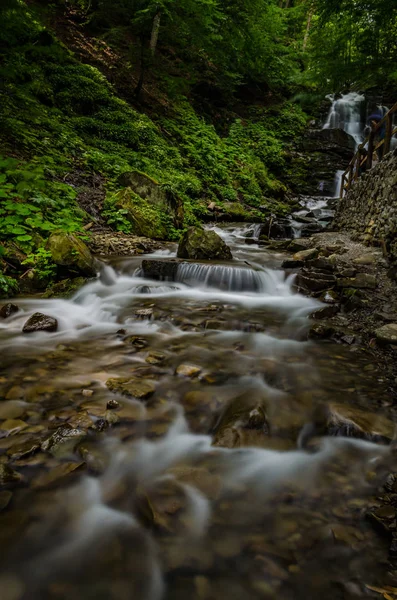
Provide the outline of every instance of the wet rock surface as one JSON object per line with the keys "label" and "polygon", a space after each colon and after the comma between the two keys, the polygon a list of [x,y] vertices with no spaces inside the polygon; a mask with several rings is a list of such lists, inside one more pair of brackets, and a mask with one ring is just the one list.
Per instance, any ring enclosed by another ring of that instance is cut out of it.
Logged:
{"label": "wet rock surface", "polygon": [[[20,299],[20,312],[0,324],[0,538],[5,554],[0,561],[0,585],[17,599],[100,598],[152,598],[155,589],[164,600],[224,598],[225,593],[240,600],[256,598],[323,598],[327,600],[377,597],[376,587],[390,595],[396,566],[393,557],[396,552],[395,517],[397,486],[394,475],[393,432],[396,420],[392,363],[382,358],[395,356],[391,345],[379,348],[374,333],[396,311],[380,267],[382,259],[375,251],[375,263],[354,264],[355,274],[366,273],[376,276],[377,288],[343,288],[337,284],[363,250],[335,233],[286,243],[287,250],[246,244],[243,234],[223,233],[237,258],[239,285],[230,285],[233,267],[210,264],[198,283],[173,282],[135,275],[142,261],[115,262],[115,282],[109,287],[98,278],[71,300]],[[55,336],[37,336],[34,346],[21,332],[25,310],[46,310],[56,318],[67,317],[68,329],[61,328]],[[312,249],[291,270],[317,274],[333,286],[299,295],[279,266],[296,252]],[[310,325],[324,327],[325,336],[306,342]],[[352,301],[373,302],[376,293],[376,309],[350,307]],[[261,285],[249,287],[242,268]]]}
{"label": "wet rock surface", "polygon": [[16,305],[12,303],[7,303],[0,308],[0,318],[6,319],[19,311],[19,307]]}
{"label": "wet rock surface", "polygon": [[45,331],[50,333],[57,331],[58,327],[58,321],[53,317],[37,312],[32,315],[25,323],[22,329],[23,333],[32,333],[40,331]]}

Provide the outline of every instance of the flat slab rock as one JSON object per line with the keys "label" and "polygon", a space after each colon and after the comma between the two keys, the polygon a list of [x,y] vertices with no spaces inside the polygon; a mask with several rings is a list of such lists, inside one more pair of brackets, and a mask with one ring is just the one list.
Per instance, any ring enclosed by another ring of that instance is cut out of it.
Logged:
{"label": "flat slab rock", "polygon": [[148,398],[154,394],[155,390],[154,384],[148,380],[131,377],[132,378],[114,378],[107,380],[106,385],[110,390],[120,393],[128,397],[131,397],[143,400]]}
{"label": "flat slab rock", "polygon": [[375,331],[375,335],[378,341],[385,343],[393,344],[397,344],[397,323],[390,323],[379,328]]}
{"label": "flat slab rock", "polygon": [[360,289],[375,289],[377,286],[377,281],[375,276],[370,274],[363,273],[359,273],[354,277],[350,278],[345,278],[338,281],[338,285],[341,287],[355,288]]}
{"label": "flat slab rock", "polygon": [[32,333],[38,331],[55,332],[58,328],[58,321],[53,317],[52,317],[39,312],[35,313],[27,320],[22,329],[23,333]]}

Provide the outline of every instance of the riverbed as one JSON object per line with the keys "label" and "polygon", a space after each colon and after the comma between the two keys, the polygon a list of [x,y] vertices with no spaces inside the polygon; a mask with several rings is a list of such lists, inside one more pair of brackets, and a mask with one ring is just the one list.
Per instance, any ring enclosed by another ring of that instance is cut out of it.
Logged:
{"label": "riverbed", "polygon": [[[176,246],[142,257],[109,259],[100,277],[84,286],[72,299],[17,298],[18,312],[0,323],[0,480],[1,600],[82,599],[193,600],[248,599],[349,599],[380,596],[370,588],[393,583],[392,569],[388,563],[388,543],[368,518],[368,511],[377,511],[377,490],[387,477],[394,424],[388,412],[390,399],[385,381],[363,348],[308,340],[311,312],[322,306],[319,301],[296,293],[293,275],[287,276],[280,266],[286,255],[258,246],[253,225],[215,228],[231,247],[234,261],[220,264],[184,264],[173,282],[145,280],[140,269],[142,259],[169,260],[176,255]],[[317,431],[306,444],[302,438],[318,406],[326,406],[370,433],[360,438]],[[37,310],[58,319],[58,332],[22,334],[23,323]]]}

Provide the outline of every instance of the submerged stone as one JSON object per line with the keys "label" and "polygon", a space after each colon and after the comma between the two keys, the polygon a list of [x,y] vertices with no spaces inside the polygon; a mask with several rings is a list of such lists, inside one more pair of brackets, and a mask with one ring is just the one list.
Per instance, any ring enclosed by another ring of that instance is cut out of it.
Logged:
{"label": "submerged stone", "polygon": [[21,482],[23,478],[21,474],[14,470],[6,464],[0,464],[0,486],[10,486],[15,485]]}
{"label": "submerged stone", "polygon": [[57,331],[58,325],[58,321],[53,317],[44,314],[39,312],[36,312],[27,320],[22,329],[23,333],[31,333],[39,331],[53,332]]}
{"label": "submerged stone", "polygon": [[2,490],[4,491],[0,491],[0,511],[4,510],[8,505],[12,497],[12,492],[11,492],[7,490]]}
{"label": "submerged stone", "polygon": [[36,489],[41,488],[45,488],[64,483],[65,480],[68,480],[68,476],[80,469],[86,464],[83,462],[69,462],[67,463],[63,463],[57,466],[46,473],[40,475],[32,482],[32,487]]}
{"label": "submerged stone", "polygon": [[16,305],[12,303],[7,303],[0,308],[0,318],[4,318],[5,319],[11,316],[19,311],[19,307]]}
{"label": "submerged stone", "polygon": [[204,260],[230,260],[233,258],[230,249],[219,235],[213,231],[207,231],[198,227],[190,227],[183,235],[179,244],[177,255],[180,258]]}
{"label": "submerged stone", "polygon": [[66,425],[59,428],[46,440],[42,442],[41,447],[42,450],[48,452],[54,456],[60,458],[68,455],[73,452],[78,443],[86,437],[86,433],[83,431]]}
{"label": "submerged stone", "polygon": [[0,424],[0,437],[5,436],[13,435],[28,427],[27,423],[21,420],[17,419],[8,419]]}
{"label": "submerged stone", "polygon": [[201,372],[202,368],[194,365],[186,364],[182,364],[178,366],[176,370],[176,374],[182,376],[191,378],[194,377],[198,376]]}
{"label": "submerged stone", "polygon": [[154,394],[156,389],[153,383],[148,380],[132,377],[130,378],[114,378],[107,380],[106,385],[111,391],[119,392],[123,395],[143,400],[148,398]]}
{"label": "submerged stone", "polygon": [[392,421],[382,416],[372,413],[368,413],[354,407],[341,404],[334,403],[330,404],[319,404],[314,410],[311,422],[306,424],[303,428],[299,436],[298,443],[300,447],[306,447],[312,438],[325,435],[337,437],[348,437],[386,444],[390,443],[394,437],[395,425]]}

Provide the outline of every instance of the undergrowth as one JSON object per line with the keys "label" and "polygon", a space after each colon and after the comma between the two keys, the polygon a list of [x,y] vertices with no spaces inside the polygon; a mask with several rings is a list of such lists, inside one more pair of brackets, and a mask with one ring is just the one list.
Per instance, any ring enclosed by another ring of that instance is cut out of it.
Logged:
{"label": "undergrowth", "polygon": [[[140,170],[172,189],[184,202],[185,226],[196,224],[206,215],[208,203],[214,201],[225,213],[240,219],[259,218],[266,212],[285,212],[287,208],[283,201],[286,189],[281,180],[285,162],[285,147],[304,127],[306,116],[297,106],[288,103],[272,109],[257,108],[248,120],[234,119],[226,137],[220,137],[213,125],[198,115],[184,96],[174,102],[169,114],[154,121],[137,111],[116,95],[115,91],[98,69],[80,62],[41,25],[33,9],[20,2],[18,8],[7,15],[0,31],[0,214],[1,223],[0,241],[6,249],[12,243],[18,247],[43,276],[52,278],[53,272],[44,253],[46,240],[52,231],[59,229],[78,233],[90,218],[76,204],[77,190],[63,182],[65,174],[77,170],[104,175],[110,195],[117,191],[117,177],[126,170]],[[117,230],[129,233],[132,229],[124,213],[107,202],[104,214],[109,224]],[[160,213],[158,219],[165,237],[176,239],[179,234]],[[13,286],[2,275],[1,296],[13,291]]]}

